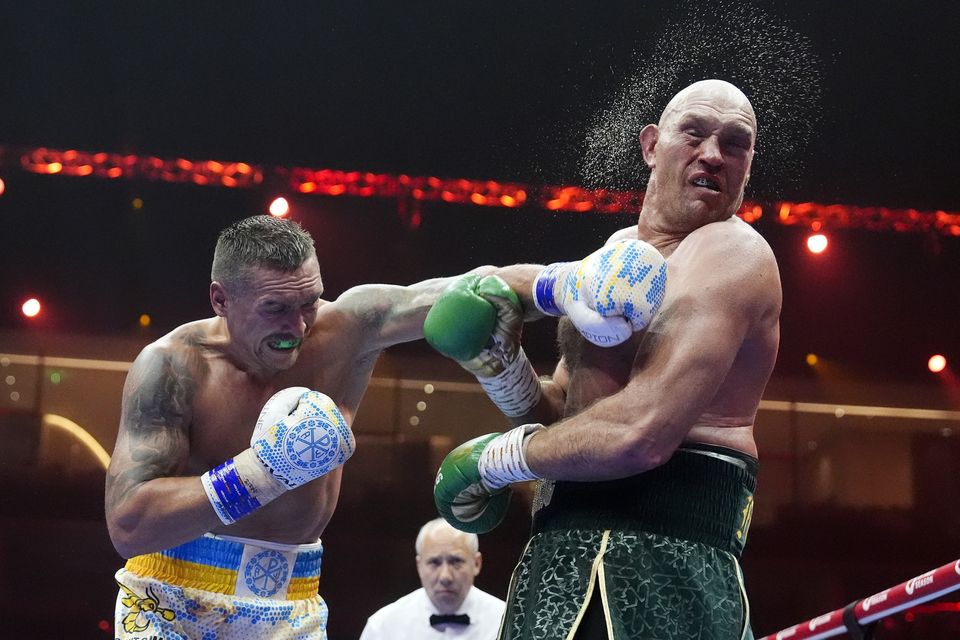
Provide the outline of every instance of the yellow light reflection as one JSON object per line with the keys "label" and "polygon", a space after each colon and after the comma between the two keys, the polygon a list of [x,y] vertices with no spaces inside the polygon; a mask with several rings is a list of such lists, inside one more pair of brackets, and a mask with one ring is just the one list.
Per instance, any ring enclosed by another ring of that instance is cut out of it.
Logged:
{"label": "yellow light reflection", "polygon": [[44,425],[58,429],[67,433],[73,437],[88,449],[101,464],[105,471],[110,463],[110,456],[107,452],[93,436],[79,425],[65,417],[54,414],[43,414],[43,421]]}

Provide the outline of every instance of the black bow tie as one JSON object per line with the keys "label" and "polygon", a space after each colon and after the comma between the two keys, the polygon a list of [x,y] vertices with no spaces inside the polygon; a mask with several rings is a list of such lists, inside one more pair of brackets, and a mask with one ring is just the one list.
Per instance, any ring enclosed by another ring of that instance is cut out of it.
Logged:
{"label": "black bow tie", "polygon": [[448,623],[466,625],[470,625],[470,620],[468,614],[448,614],[440,615],[434,614],[430,616],[430,625],[433,626],[440,624]]}

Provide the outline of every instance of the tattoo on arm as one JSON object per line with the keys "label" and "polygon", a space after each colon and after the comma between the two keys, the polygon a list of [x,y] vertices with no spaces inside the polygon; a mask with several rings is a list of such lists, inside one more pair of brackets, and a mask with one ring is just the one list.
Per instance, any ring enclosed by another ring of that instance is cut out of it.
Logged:
{"label": "tattoo on arm", "polygon": [[116,456],[121,461],[112,467],[107,482],[107,509],[118,504],[142,483],[155,478],[176,475],[188,452],[189,418],[197,384],[195,376],[180,356],[168,353],[149,354],[132,369],[123,393],[123,414]]}

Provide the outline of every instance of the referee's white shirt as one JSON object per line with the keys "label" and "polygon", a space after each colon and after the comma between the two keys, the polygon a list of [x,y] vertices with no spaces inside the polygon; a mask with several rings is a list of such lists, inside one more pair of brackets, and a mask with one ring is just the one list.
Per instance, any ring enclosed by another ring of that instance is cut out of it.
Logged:
{"label": "referee's white shirt", "polygon": [[467,614],[470,619],[470,625],[444,624],[433,627],[429,624],[430,616],[439,612],[429,599],[423,587],[382,608],[369,617],[359,640],[423,640],[447,638],[456,638],[460,640],[496,640],[505,608],[505,602],[471,585],[470,591],[456,614]]}

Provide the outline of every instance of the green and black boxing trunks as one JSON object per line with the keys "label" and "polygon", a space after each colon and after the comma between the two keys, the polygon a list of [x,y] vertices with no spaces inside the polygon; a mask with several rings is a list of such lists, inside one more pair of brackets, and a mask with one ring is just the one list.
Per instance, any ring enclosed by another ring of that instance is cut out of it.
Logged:
{"label": "green and black boxing trunks", "polygon": [[533,534],[511,581],[501,640],[545,640],[596,637],[630,640],[732,640],[750,637],[749,610],[738,560],[745,543],[752,513],[757,467],[755,458],[727,448],[696,444],[683,446],[662,467],[621,480],[589,483],[541,481],[534,507]]}

